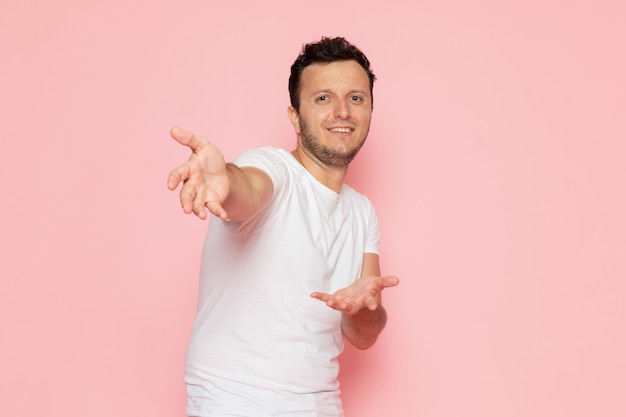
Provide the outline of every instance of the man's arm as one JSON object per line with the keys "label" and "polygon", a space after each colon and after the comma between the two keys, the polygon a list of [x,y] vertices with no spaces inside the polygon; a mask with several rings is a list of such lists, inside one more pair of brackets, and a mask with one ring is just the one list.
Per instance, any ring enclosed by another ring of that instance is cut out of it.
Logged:
{"label": "man's arm", "polygon": [[398,285],[399,279],[394,276],[380,276],[379,258],[377,254],[367,253],[363,257],[363,264],[361,277],[351,285],[332,294],[314,292],[310,296],[325,302],[331,308],[342,311],[342,332],[346,339],[358,349],[367,349],[373,345],[386,324],[387,317],[386,312],[381,303],[381,293],[383,289]]}
{"label": "man's arm", "polygon": [[188,161],[171,172],[168,178],[168,188],[173,191],[182,181],[183,185],[180,192],[180,199],[184,212],[188,214],[192,212],[202,219],[207,217],[206,209],[223,220],[242,221],[251,217],[265,206],[273,192],[273,185],[268,175],[260,169],[252,167],[240,168],[231,163],[225,163],[223,155],[215,145],[204,138],[193,134],[180,128],[172,128],[170,133],[175,140],[191,149],[192,153]]}

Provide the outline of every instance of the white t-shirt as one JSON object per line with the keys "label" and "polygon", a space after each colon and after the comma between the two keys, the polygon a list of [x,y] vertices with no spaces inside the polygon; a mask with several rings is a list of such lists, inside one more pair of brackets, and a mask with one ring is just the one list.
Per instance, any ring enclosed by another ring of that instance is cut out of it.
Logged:
{"label": "white t-shirt", "polygon": [[222,222],[213,217],[207,235],[202,258],[198,310],[187,351],[185,379],[188,393],[187,413],[191,416],[241,416],[338,417],[343,415],[339,393],[337,357],[342,351],[341,313],[310,297],[312,291],[333,292],[349,285],[360,276],[364,253],[378,253],[379,231],[374,208],[367,198],[344,184],[339,194],[320,183],[286,150],[267,147],[244,152],[234,162],[240,166],[255,166],[265,171],[273,181],[274,193],[267,207],[256,217],[244,223]]}

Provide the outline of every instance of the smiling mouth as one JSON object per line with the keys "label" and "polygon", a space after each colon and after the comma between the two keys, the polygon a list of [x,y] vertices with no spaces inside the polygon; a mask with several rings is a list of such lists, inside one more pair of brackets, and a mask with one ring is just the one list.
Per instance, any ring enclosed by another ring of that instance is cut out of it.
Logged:
{"label": "smiling mouth", "polygon": [[333,128],[327,129],[332,132],[343,133],[350,133],[354,130],[353,129],[345,127],[337,127]]}

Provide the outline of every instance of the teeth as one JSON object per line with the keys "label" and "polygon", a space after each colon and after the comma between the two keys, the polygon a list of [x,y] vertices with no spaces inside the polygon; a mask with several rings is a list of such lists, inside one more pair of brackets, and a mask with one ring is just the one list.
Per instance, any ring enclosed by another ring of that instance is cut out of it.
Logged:
{"label": "teeth", "polygon": [[348,133],[352,130],[348,128],[332,128],[331,131],[343,133]]}

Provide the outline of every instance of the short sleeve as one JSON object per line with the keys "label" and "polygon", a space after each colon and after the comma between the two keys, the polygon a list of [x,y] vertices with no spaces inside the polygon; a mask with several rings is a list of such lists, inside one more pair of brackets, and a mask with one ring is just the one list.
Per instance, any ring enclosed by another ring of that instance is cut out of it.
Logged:
{"label": "short sleeve", "polygon": [[368,226],[367,239],[365,247],[365,253],[372,253],[379,254],[380,237],[380,233],[378,221],[376,213],[374,208],[370,201],[366,199],[367,203],[368,211],[367,209],[368,217]]}
{"label": "short sleeve", "polygon": [[275,190],[282,187],[284,184],[287,171],[284,158],[280,154],[280,150],[270,147],[265,147],[261,148],[251,149],[243,152],[234,159],[234,164],[240,167],[250,166],[258,168],[264,171],[271,178]]}

